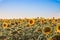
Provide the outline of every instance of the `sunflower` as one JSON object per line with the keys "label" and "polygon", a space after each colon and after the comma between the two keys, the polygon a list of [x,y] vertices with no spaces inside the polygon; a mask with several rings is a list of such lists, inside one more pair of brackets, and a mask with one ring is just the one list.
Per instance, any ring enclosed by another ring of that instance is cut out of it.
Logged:
{"label": "sunflower", "polygon": [[3,26],[2,24],[3,28],[7,28],[8,24],[5,22],[3,22]]}
{"label": "sunflower", "polygon": [[22,20],[19,20],[17,21],[19,26],[20,25],[22,24]]}
{"label": "sunflower", "polygon": [[10,18],[8,21],[8,24],[11,24],[12,20]]}
{"label": "sunflower", "polygon": [[42,23],[46,22],[47,21],[43,18],[41,18],[40,21]]}
{"label": "sunflower", "polygon": [[57,32],[60,33],[60,23],[58,23],[57,26]]}
{"label": "sunflower", "polygon": [[52,30],[50,27],[44,27],[42,32],[45,34],[50,34]]}
{"label": "sunflower", "polygon": [[30,19],[29,21],[29,25],[31,25],[31,27],[34,23],[34,19]]}

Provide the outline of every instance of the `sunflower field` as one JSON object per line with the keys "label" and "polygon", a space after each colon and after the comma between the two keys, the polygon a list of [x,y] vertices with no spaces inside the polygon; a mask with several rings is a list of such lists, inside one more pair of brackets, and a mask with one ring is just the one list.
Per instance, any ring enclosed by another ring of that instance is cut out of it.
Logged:
{"label": "sunflower field", "polygon": [[56,18],[50,18],[52,19],[46,18],[42,18],[36,17],[38,18],[28,18],[30,19],[26,18],[22,19],[21,18],[17,19],[13,18],[15,19],[0,19],[0,40],[60,40],[60,18],[54,19]]}

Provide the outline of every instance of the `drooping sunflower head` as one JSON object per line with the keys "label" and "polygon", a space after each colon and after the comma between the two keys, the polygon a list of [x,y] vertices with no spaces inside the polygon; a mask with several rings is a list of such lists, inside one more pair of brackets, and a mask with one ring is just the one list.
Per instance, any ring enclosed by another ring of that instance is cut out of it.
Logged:
{"label": "drooping sunflower head", "polygon": [[60,33],[60,23],[58,23],[56,27],[57,27],[57,32]]}
{"label": "drooping sunflower head", "polygon": [[46,34],[50,34],[52,30],[50,27],[44,27],[43,29],[43,33]]}
{"label": "drooping sunflower head", "polygon": [[29,21],[29,25],[33,25],[35,21],[33,20],[35,19],[30,19]]}
{"label": "drooping sunflower head", "polygon": [[3,28],[7,28],[8,26],[9,25],[5,22],[3,22],[3,26],[2,24]]}

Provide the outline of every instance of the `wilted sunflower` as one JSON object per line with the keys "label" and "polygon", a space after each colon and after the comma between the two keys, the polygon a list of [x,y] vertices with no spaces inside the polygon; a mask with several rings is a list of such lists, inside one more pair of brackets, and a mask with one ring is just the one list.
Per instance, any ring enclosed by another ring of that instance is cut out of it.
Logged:
{"label": "wilted sunflower", "polygon": [[60,23],[58,23],[56,27],[57,27],[57,32],[60,33]]}
{"label": "wilted sunflower", "polygon": [[49,27],[44,27],[42,32],[44,33],[42,34],[50,34],[52,31],[53,30]]}
{"label": "wilted sunflower", "polygon": [[5,22],[3,22],[3,26],[2,24],[3,28],[7,28],[8,24]]}
{"label": "wilted sunflower", "polygon": [[34,19],[30,19],[29,21],[29,25],[31,25],[31,27],[34,23]]}

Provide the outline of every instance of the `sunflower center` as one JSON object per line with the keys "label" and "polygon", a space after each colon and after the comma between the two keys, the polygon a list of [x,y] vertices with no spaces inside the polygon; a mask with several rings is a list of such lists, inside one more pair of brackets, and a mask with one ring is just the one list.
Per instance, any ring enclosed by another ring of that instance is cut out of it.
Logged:
{"label": "sunflower center", "polygon": [[31,19],[30,21],[31,25],[33,22]]}
{"label": "sunflower center", "polygon": [[4,28],[6,25],[7,24],[4,24]]}
{"label": "sunflower center", "polygon": [[60,26],[58,28],[60,31]]}
{"label": "sunflower center", "polygon": [[47,27],[45,28],[44,29],[45,34],[46,33],[51,31],[51,28]]}

